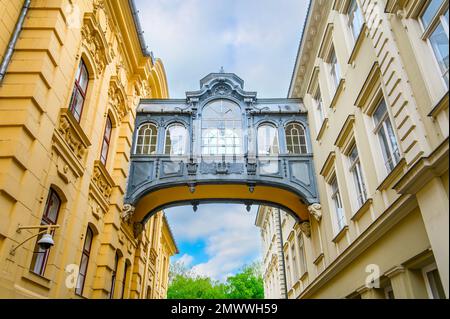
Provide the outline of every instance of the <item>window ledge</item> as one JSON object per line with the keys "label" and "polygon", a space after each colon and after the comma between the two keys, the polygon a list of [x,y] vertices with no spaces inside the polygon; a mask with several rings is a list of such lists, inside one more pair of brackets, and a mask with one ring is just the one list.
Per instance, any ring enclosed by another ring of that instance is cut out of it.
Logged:
{"label": "window ledge", "polygon": [[336,244],[337,243],[344,237],[347,233],[349,229],[348,225],[346,225],[340,230],[332,240],[332,242]]}
{"label": "window ledge", "polygon": [[22,277],[25,280],[33,283],[36,284],[42,288],[44,288],[46,290],[50,290],[51,288],[51,280],[49,279],[34,273],[33,272],[29,270],[25,270],[25,271]]}
{"label": "window ledge", "polygon": [[330,107],[331,108],[335,111],[336,107],[337,101],[341,95],[345,88],[345,80],[346,79],[342,78],[339,83],[334,94],[334,96],[331,102]]}
{"label": "window ledge", "polygon": [[308,276],[308,271],[306,271],[300,276],[299,281],[304,281]]}
{"label": "window ledge", "polygon": [[361,218],[363,214],[369,210],[372,205],[373,201],[372,197],[366,200],[366,201],[354,214],[351,218],[352,221],[357,221]]}
{"label": "window ledge", "polygon": [[427,115],[430,117],[436,118],[439,114],[442,111],[447,108],[448,108],[449,104],[449,97],[448,90],[443,96],[435,105],[432,109],[430,113]]}
{"label": "window ledge", "polygon": [[380,191],[388,189],[390,185],[394,184],[398,179],[406,166],[406,161],[403,157],[399,162],[394,168],[385,178],[380,184],[377,188],[378,191]]}
{"label": "window ledge", "polygon": [[358,37],[356,40],[354,45],[350,56],[348,62],[348,64],[353,65],[353,64],[362,45],[363,41],[364,37],[365,39],[365,35],[367,28],[367,27],[366,23],[363,23]]}
{"label": "window ledge", "polygon": [[320,141],[321,140],[326,129],[327,127],[328,129],[328,124],[329,120],[327,116],[323,121],[316,138],[316,141]]}
{"label": "window ledge", "polygon": [[324,257],[324,253],[320,253],[313,262],[316,266],[322,261]]}

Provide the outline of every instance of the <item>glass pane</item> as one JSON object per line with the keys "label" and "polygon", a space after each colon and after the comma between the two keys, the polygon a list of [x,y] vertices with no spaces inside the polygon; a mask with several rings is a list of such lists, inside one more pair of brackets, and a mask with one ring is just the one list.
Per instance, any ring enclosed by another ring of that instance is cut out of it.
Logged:
{"label": "glass pane", "polygon": [[430,41],[442,74],[447,74],[449,67],[449,40],[441,23],[440,23],[431,35],[430,37]]}
{"label": "glass pane", "polygon": [[55,192],[53,191],[52,190],[47,204],[45,215],[46,218],[53,223],[56,224],[59,210],[60,206],[61,203],[59,198]]}
{"label": "glass pane", "polygon": [[436,269],[427,273],[427,277],[429,282],[431,291],[434,299],[446,299],[445,294],[439,274],[437,270]]}
{"label": "glass pane", "polygon": [[436,15],[439,8],[444,0],[431,0],[430,4],[428,6],[425,10],[421,18],[423,25],[425,29],[429,26],[434,16]]}
{"label": "glass pane", "polygon": [[87,267],[88,267],[89,257],[85,254],[83,253],[80,265],[80,274],[82,275],[86,275]]}
{"label": "glass pane", "polygon": [[86,252],[90,252],[91,246],[93,235],[93,234],[90,228],[89,227],[86,233],[86,237],[85,240],[84,249]]}
{"label": "glass pane", "polygon": [[383,118],[387,112],[386,105],[384,100],[382,100],[376,110],[373,115],[376,124],[380,123]]}
{"label": "glass pane", "polygon": [[86,94],[89,77],[87,70],[83,63],[81,64],[81,68],[79,76],[79,80],[78,82],[83,91],[84,94]]}

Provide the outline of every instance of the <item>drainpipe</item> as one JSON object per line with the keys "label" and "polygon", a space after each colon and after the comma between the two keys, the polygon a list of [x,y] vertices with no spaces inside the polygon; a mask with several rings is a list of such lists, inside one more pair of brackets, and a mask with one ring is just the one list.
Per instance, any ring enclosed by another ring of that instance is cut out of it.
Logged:
{"label": "drainpipe", "polygon": [[288,298],[287,277],[284,252],[283,238],[281,220],[281,211],[278,207],[276,217],[277,217],[278,229],[279,235],[278,233],[279,238],[280,246],[279,244],[280,253],[279,258],[281,258],[282,274],[282,279],[285,283],[282,283],[284,287],[284,292],[283,290],[284,295],[284,299],[288,299]]}
{"label": "drainpipe", "polygon": [[21,31],[23,27],[24,21],[31,4],[31,0],[25,0],[20,14],[12,35],[6,51],[3,59],[0,65],[0,85],[1,85],[6,74],[7,70],[12,58],[13,53]]}

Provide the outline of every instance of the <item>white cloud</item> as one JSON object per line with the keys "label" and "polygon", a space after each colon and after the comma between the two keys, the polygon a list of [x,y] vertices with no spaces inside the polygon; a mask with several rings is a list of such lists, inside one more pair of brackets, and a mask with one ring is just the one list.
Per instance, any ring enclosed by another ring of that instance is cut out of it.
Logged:
{"label": "white cloud", "polygon": [[211,277],[217,280],[225,280],[228,275],[236,272],[245,264],[254,260],[260,258],[261,239],[259,229],[254,225],[255,217],[254,211],[251,213],[246,212],[244,205],[201,205],[196,213],[192,212],[192,207],[184,207],[174,208],[166,210],[167,216],[175,237],[178,243],[185,241],[190,242],[194,242],[201,240],[205,242],[204,252],[208,257],[206,262],[192,265],[192,269],[198,274]]}
{"label": "white cloud", "polygon": [[137,0],[146,40],[151,50],[164,61],[169,81],[169,88],[172,97],[183,97],[185,91],[198,89],[198,80],[209,73],[218,71],[222,65],[226,71],[234,72],[245,80],[247,89],[258,91],[260,97],[282,97],[286,96],[295,61],[295,58],[308,5],[309,0],[217,0],[213,1],[195,0]]}
{"label": "white cloud", "polygon": [[188,254],[183,254],[181,257],[176,260],[176,262],[185,266],[186,267],[192,266],[191,265],[194,260],[194,257]]}

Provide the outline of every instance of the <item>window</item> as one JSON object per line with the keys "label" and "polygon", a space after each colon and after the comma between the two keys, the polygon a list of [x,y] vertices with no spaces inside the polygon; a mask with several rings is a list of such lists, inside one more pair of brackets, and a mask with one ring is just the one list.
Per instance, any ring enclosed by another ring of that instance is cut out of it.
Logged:
{"label": "window", "polygon": [[389,285],[385,287],[384,290],[385,295],[385,299],[395,299],[395,297],[392,286],[390,285]]}
{"label": "window", "polygon": [[305,129],[301,124],[297,123],[292,123],[287,126],[285,131],[286,133],[286,138],[287,150],[289,154],[306,154],[308,153],[306,137]]}
{"label": "window", "polygon": [[355,42],[358,38],[362,29],[363,23],[363,17],[360,9],[356,1],[357,0],[351,0],[347,11],[348,21],[348,25],[352,33]]}
{"label": "window", "polygon": [[367,200],[367,194],[362,172],[361,164],[359,156],[358,150],[355,144],[350,152],[348,156],[350,161],[350,172],[353,177],[355,185],[356,192],[358,205],[358,208],[362,206]]}
{"label": "window", "polygon": [[115,256],[115,260],[114,267],[112,272],[111,283],[111,287],[110,294],[109,298],[112,299],[114,298],[115,287],[117,274],[119,260],[119,256],[117,252],[116,252]]}
{"label": "window", "polygon": [[152,155],[156,154],[157,150],[157,127],[153,124],[149,123],[143,125],[139,128],[138,133],[136,147],[136,155]]}
{"label": "window", "polygon": [[286,275],[286,277],[288,290],[289,289],[291,288],[292,278],[291,270],[290,265],[290,260],[289,255],[287,252],[285,256]]}
{"label": "window", "polygon": [[319,127],[323,124],[325,117],[323,102],[320,89],[318,89],[314,97],[315,102],[316,106],[317,113],[319,121]]}
{"label": "window", "polygon": [[341,74],[340,67],[338,63],[336,53],[334,47],[331,50],[330,56],[329,58],[330,74],[333,81],[334,87],[334,89],[337,89],[339,85],[341,78]]}
{"label": "window", "polygon": [[77,284],[75,291],[76,295],[82,296],[84,288],[85,280],[86,278],[89,261],[90,256],[93,237],[93,233],[92,229],[88,226],[86,233],[85,241],[83,247],[82,256],[80,264],[79,273]]}
{"label": "window", "polygon": [[230,101],[224,100],[218,100],[209,104],[204,108],[202,116],[202,154],[207,156],[222,155],[236,155],[241,154],[242,150],[241,146],[242,136],[242,119],[240,107],[236,104]]}
{"label": "window", "polygon": [[423,27],[425,31],[423,39],[427,39],[433,51],[441,72],[441,74],[447,86],[449,86],[449,16],[448,1],[442,0],[431,0],[425,8],[420,18]]}
{"label": "window", "polygon": [[73,91],[70,104],[69,109],[77,121],[80,122],[81,116],[83,109],[87,91],[89,79],[89,74],[87,70],[86,66],[81,59],[77,72]]}
{"label": "window", "polygon": [[446,299],[445,293],[443,287],[439,273],[437,269],[436,264],[433,264],[423,269],[423,273],[425,280],[429,297],[431,299]]}
{"label": "window", "polygon": [[179,124],[175,124],[170,126],[166,129],[165,150],[165,155],[184,155],[186,151],[187,139],[187,131],[185,127]]}
{"label": "window", "polygon": [[292,275],[292,282],[294,283],[299,279],[299,275],[296,252],[295,251],[295,247],[294,243],[290,243],[290,247],[291,251],[290,254],[292,257],[292,270],[293,268]]}
{"label": "window", "polygon": [[338,185],[337,178],[333,177],[331,184],[332,195],[331,197],[334,205],[336,222],[337,230],[338,233],[340,231],[345,227],[346,223],[342,202],[340,191]]}
{"label": "window", "polygon": [[108,115],[104,133],[102,146],[101,155],[101,162],[105,165],[106,165],[111,139],[112,127],[112,123],[110,118]]}
{"label": "window", "polygon": [[[61,204],[61,201],[59,197],[53,189],[50,190],[45,207],[43,216],[41,221],[41,225],[56,225],[58,217]],[[36,240],[36,243],[33,251],[34,251],[30,268],[31,271],[37,275],[44,276],[46,266],[49,254],[49,250],[44,250],[38,245]]]}
{"label": "window", "polygon": [[307,271],[307,268],[304,243],[303,237],[301,232],[297,235],[298,245],[298,250],[300,269],[300,273],[302,277]]}
{"label": "window", "polygon": [[277,128],[272,125],[266,124],[262,124],[258,129],[258,155],[279,155],[279,148],[278,133]]}
{"label": "window", "polygon": [[126,286],[128,274],[129,265],[130,266],[128,262],[125,263],[125,264],[123,280],[122,285],[121,299],[123,299],[125,298]]}
{"label": "window", "polygon": [[373,115],[374,120],[375,124],[375,134],[378,136],[382,150],[386,168],[389,174],[399,162],[400,156],[397,140],[389,116],[385,101],[383,99],[378,106]]}
{"label": "window", "polygon": [[150,286],[147,287],[146,299],[152,299],[151,297],[152,293],[151,293],[152,291]]}

